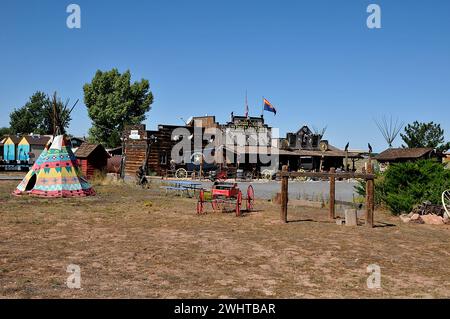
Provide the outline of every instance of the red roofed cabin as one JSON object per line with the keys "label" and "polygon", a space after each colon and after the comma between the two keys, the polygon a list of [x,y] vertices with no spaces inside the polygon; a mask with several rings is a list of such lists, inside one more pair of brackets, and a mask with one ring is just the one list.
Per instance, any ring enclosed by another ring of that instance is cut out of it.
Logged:
{"label": "red roofed cabin", "polygon": [[108,159],[110,156],[105,149],[101,144],[93,144],[84,142],[81,146],[77,149],[75,154],[79,162],[83,175],[88,179],[93,179],[96,170],[102,172],[106,171],[107,163]]}

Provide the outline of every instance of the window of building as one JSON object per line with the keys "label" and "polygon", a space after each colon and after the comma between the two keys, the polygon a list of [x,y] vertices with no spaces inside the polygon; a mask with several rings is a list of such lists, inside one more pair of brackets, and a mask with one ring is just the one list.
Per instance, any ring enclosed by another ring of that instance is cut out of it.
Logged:
{"label": "window of building", "polygon": [[167,164],[167,152],[165,151],[161,153],[160,154],[160,164],[165,165]]}

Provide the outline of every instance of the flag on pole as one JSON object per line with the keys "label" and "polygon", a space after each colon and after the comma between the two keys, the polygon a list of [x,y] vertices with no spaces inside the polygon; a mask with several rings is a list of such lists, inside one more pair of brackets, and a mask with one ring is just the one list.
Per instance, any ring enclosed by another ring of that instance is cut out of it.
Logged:
{"label": "flag on pole", "polygon": [[267,99],[263,98],[264,110],[266,111],[273,112],[275,116],[276,114],[276,110],[275,108]]}

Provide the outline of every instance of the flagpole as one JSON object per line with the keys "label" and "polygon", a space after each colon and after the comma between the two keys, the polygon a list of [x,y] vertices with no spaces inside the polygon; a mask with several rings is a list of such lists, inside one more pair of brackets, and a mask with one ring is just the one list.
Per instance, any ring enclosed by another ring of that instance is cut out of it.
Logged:
{"label": "flagpole", "polygon": [[261,115],[263,118],[264,110],[264,96],[262,96],[262,111]]}
{"label": "flagpole", "polygon": [[245,110],[246,118],[248,118],[249,117],[248,112],[249,114],[248,102],[247,93],[247,89],[246,89],[245,104]]}

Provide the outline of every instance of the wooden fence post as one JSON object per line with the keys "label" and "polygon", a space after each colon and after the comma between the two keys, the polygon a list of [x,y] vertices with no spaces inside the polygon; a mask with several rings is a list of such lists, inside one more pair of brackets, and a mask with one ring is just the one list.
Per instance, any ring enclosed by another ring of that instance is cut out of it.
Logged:
{"label": "wooden fence post", "polygon": [[[330,176],[330,183],[329,202],[329,218],[332,220],[336,219],[335,218],[335,176]],[[336,172],[335,168],[331,168],[330,171],[331,174],[335,174]]]}
{"label": "wooden fence post", "polygon": [[[374,215],[373,217],[374,209],[374,180],[369,178],[366,182],[366,226],[373,227],[374,225]],[[369,160],[367,168],[367,173],[372,175],[373,171],[372,162]]]}
{"label": "wooden fence post", "polygon": [[[281,213],[280,217],[282,222],[287,223],[287,214],[288,194],[288,176],[282,176],[281,191]],[[287,165],[283,165],[282,170],[283,174],[288,172],[288,167]]]}

